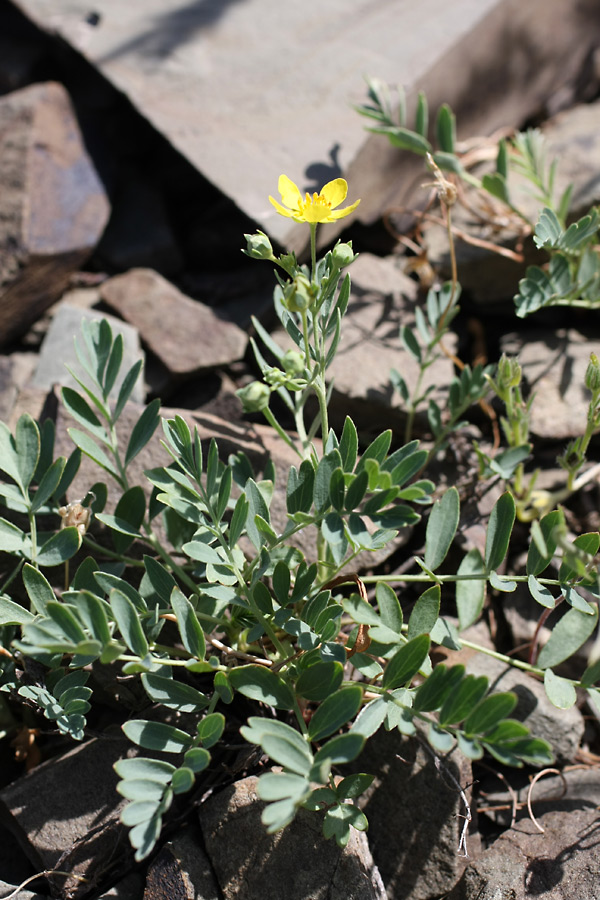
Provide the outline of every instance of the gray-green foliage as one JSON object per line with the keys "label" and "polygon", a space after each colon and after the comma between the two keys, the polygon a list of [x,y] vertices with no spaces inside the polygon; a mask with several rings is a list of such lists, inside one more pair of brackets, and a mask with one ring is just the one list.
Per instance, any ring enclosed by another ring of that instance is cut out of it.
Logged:
{"label": "gray-green foliage", "polygon": [[[340,434],[327,427],[325,371],[335,352],[349,295],[349,276],[342,273],[334,250],[310,273],[288,256],[277,261],[291,281],[306,277],[313,307],[298,306],[284,279],[276,294],[276,309],[300,356],[287,356],[257,323],[257,331],[281,367],[270,367],[256,346],[268,401],[273,388],[283,397],[298,426],[299,437],[284,435],[299,457],[288,471],[277,472],[271,462],[260,476],[242,452],[224,461],[214,440],[207,447],[181,416],[161,422],[170,464],[146,471],[147,491],[129,483],[128,464],[151,437],[159,420],[156,402],[145,408],[122,449],[116,426],[138,370],[129,371],[113,404],[111,394],[119,373],[121,349],[106,323],[86,327],[79,357],[89,380],[80,379],[81,393],[65,389],[64,401],[83,429],[71,433],[78,447],[70,461],[52,460],[51,429],[22,417],[14,436],[2,426],[5,518],[0,533],[0,549],[15,562],[0,599],[5,654],[0,660],[4,695],[38,708],[74,739],[83,740],[95,682],[88,672],[103,667],[132,678],[155,710],[195,717],[192,730],[134,713],[122,730],[141,751],[164,751],[174,762],[143,756],[118,762],[119,791],[129,802],[122,815],[139,860],[151,853],[174,796],[193,790],[198,775],[209,766],[226,726],[227,708],[239,693],[256,704],[256,713],[240,731],[281,769],[261,775],[258,794],[268,803],[262,818],[270,831],[287,825],[301,806],[322,815],[324,835],[345,846],[352,828],[366,829],[367,820],[354,801],[371,783],[366,772],[335,779],[340,767],[356,759],[367,741],[381,726],[411,736],[419,727],[439,754],[455,745],[474,760],[486,752],[508,765],[545,764],[551,760],[550,747],[509,716],[516,700],[512,694],[487,695],[488,680],[467,675],[461,666],[432,666],[431,646],[461,647],[460,632],[449,618],[455,591],[461,628],[480,617],[487,587],[510,592],[522,580],[543,610],[562,603],[567,610],[529,670],[544,677],[548,695],[559,708],[569,705],[579,684],[596,700],[600,670],[593,658],[579,682],[560,677],[553,669],[580,648],[597,626],[597,533],[569,540],[561,512],[549,513],[532,533],[525,574],[498,574],[508,554],[517,505],[510,491],[500,496],[489,519],[484,556],[470,550],[453,574],[450,552],[461,520],[459,492],[451,486],[431,505],[436,485],[422,475],[430,455],[414,440],[393,448],[391,431],[383,430],[361,453],[355,424],[348,417]],[[112,514],[103,512],[109,489],[102,481],[92,486],[94,509],[105,535],[74,526],[58,529],[58,512],[82,451],[117,482],[122,494]],[[429,506],[424,552],[408,575],[376,578],[373,598],[352,570],[355,556],[383,547],[420,520]],[[43,570],[73,557],[82,541],[87,551],[62,594]],[[483,376],[473,369],[452,386],[451,414],[457,418]],[[282,530],[271,513],[276,479],[285,487],[285,523]],[[407,605],[388,582],[424,587],[405,620]],[[37,547],[36,516],[42,512],[55,518],[54,531]],[[22,678],[20,660],[34,660],[46,674],[32,686]],[[306,529],[317,538],[314,558],[298,549],[295,537]],[[431,299],[428,328],[439,324],[444,300]],[[312,392],[320,402],[314,422],[305,424],[305,406]],[[172,548],[160,542],[156,525],[162,519]],[[561,562],[557,578],[543,575],[556,558]],[[26,515],[29,531],[22,530],[10,517]],[[266,405],[262,408],[281,434],[284,430]],[[7,594],[19,573],[23,591]],[[134,539],[145,555],[127,556]],[[321,427],[323,448],[315,438]]]}
{"label": "gray-green foliage", "polygon": [[495,171],[484,174],[480,180],[466,169],[456,148],[454,115],[446,103],[437,112],[435,133],[439,150],[435,151],[429,139],[429,127],[426,97],[422,92],[418,94],[413,129],[407,127],[406,99],[402,88],[397,89],[398,106],[394,109],[390,89],[378,79],[367,79],[368,101],[355,109],[362,115],[377,124],[366,129],[386,136],[392,145],[424,157],[431,154],[436,165],[499,200],[522,222],[528,224],[528,220],[511,188],[509,176],[511,168],[526,179],[542,208],[537,223],[531,223],[535,246],[548,252],[548,264],[529,266],[514,298],[517,316],[524,317],[546,307],[561,306],[596,308],[600,306],[600,259],[597,248],[600,217],[597,209],[593,208],[576,222],[567,223],[572,191],[572,184],[557,198],[555,188],[557,160],[548,163],[544,138],[538,128],[517,133],[511,141],[499,140]]}

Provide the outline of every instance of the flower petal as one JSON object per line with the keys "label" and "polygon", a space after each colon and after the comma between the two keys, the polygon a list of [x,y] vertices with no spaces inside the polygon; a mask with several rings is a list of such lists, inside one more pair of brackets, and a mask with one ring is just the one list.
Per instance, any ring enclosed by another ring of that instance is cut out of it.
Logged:
{"label": "flower petal", "polygon": [[342,178],[338,178],[326,184],[322,189],[320,193],[330,205],[333,209],[334,208],[344,201],[347,195],[348,189],[347,182]]}
{"label": "flower petal", "polygon": [[295,213],[285,208],[276,200],[273,197],[269,196],[269,200],[275,208],[278,213],[286,217],[293,217]]}
{"label": "flower petal", "polygon": [[294,210],[298,210],[299,206],[299,202],[302,198],[300,191],[296,184],[293,182],[286,176],[282,174],[279,178],[278,185],[278,189],[281,195],[283,204]]}
{"label": "flower petal", "polygon": [[359,200],[349,206],[342,209],[338,210],[331,211],[329,221],[337,220],[348,215],[354,211],[361,201]]}

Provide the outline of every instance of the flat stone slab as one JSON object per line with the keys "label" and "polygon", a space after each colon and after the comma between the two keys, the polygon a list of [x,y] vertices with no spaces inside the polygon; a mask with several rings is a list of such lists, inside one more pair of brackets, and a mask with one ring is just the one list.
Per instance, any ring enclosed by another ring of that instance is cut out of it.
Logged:
{"label": "flat stone slab", "polygon": [[374,4],[359,0],[333,0],[314,6],[269,0],[213,0],[175,5],[164,0],[103,0],[99,14],[92,17],[87,0],[18,0],[17,6],[42,28],[58,34],[90,60],[197,169],[273,237],[291,248],[304,247],[307,231],[278,216],[266,198],[276,190],[278,176],[284,171],[304,189],[314,190],[343,171],[348,173],[353,199],[362,196],[360,215],[366,222],[378,217],[402,188],[400,154],[379,137],[369,138],[352,106],[365,100],[362,72],[393,83],[402,83],[412,92],[424,88],[434,109],[447,100],[459,115],[459,122],[468,133],[487,133],[502,125],[513,125],[536,113],[555,89],[574,79],[600,31],[598,18],[563,0],[533,0],[519,4],[506,0],[421,0],[417,5],[386,0]]}
{"label": "flat stone slab", "polygon": [[243,357],[247,344],[247,336],[238,326],[204,304],[193,300],[182,293],[168,281],[151,269],[140,268],[112,278],[101,286],[101,295],[104,301],[123,318],[138,329],[141,338],[172,374],[183,376],[230,363]]}

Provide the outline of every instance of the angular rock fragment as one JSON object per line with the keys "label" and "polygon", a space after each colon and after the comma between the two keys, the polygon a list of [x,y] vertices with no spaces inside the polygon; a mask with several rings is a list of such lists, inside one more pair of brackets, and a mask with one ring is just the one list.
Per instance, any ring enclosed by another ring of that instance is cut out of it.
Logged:
{"label": "angular rock fragment", "polygon": [[532,434],[553,440],[564,440],[582,435],[586,428],[588,407],[591,394],[585,386],[585,375],[591,353],[598,353],[600,348],[600,335],[585,335],[573,328],[556,331],[539,331],[520,336],[513,334],[507,335],[502,342],[502,350],[508,355],[517,357],[522,369],[523,379],[529,390],[535,394],[531,407],[530,426]]}
{"label": "angular rock fragment", "polygon": [[66,876],[53,876],[54,889],[66,900],[72,900],[89,892],[92,886],[100,884],[132,854],[127,837],[127,829],[120,822],[118,814],[125,802],[116,792],[117,776],[112,767],[115,761],[126,755],[131,746],[126,740],[93,739],[73,749],[60,758],[53,758],[37,767],[30,773],[0,791],[0,814],[6,826],[11,829],[38,871],[57,868],[73,874]]}
{"label": "angular rock fragment", "polygon": [[109,205],[104,190],[85,148],[70,100],[64,88],[55,82],[31,86],[0,98],[0,192],[2,196],[2,215],[0,219],[0,345],[5,345],[23,333],[63,292],[72,273],[80,267],[96,245],[108,219]]}
{"label": "angular rock fragment", "polygon": [[380,876],[373,862],[365,833],[353,831],[345,850],[339,849],[333,840],[325,841],[321,832],[320,816],[301,810],[293,823],[282,831],[269,836],[260,820],[263,805],[256,793],[257,778],[248,777],[214,795],[200,808],[199,819],[207,852],[217,877],[224,900],[385,900],[386,896]]}
{"label": "angular rock fragment", "polygon": [[104,283],[101,290],[102,299],[122,317],[138,329],[142,339],[173,375],[183,376],[238,360],[244,355],[248,339],[239,327],[208,307],[187,297],[157,273],[149,269],[134,269]]}
{"label": "angular rock fragment", "polygon": [[157,857],[152,861],[147,876],[143,900],[220,900],[221,896],[210,862],[203,847],[201,833],[197,827],[190,827],[175,836],[172,841],[163,846]]}
{"label": "angular rock fragment", "polygon": [[[423,900],[444,895],[456,882],[468,861],[459,847],[466,810],[459,793],[459,784],[470,802],[472,777],[470,761],[456,751],[437,765],[433,754],[428,753],[417,739],[403,737],[397,730],[388,733],[380,730],[368,742],[358,762],[353,764],[355,771],[372,773],[376,776],[370,787],[359,799],[359,804],[369,820],[369,843],[373,857],[386,887],[389,900]],[[476,856],[480,848],[479,837],[472,827],[467,833],[467,849],[470,857]]]}
{"label": "angular rock fragment", "polygon": [[598,856],[598,819],[596,811],[579,809],[571,812],[560,811],[550,812],[540,817],[538,821],[545,833],[541,833],[530,819],[523,819],[505,833],[473,863],[466,869],[459,883],[447,896],[447,900],[534,900],[597,900],[600,875],[600,864]]}

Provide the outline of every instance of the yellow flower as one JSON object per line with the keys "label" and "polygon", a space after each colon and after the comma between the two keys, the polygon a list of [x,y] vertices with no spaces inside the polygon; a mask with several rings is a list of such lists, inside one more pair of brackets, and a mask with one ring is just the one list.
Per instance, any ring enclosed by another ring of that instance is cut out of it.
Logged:
{"label": "yellow flower", "polygon": [[349,206],[339,210],[334,209],[344,201],[347,195],[348,187],[347,182],[342,178],[335,179],[324,186],[319,194],[315,192],[312,196],[307,192],[304,199],[299,189],[286,175],[280,175],[278,186],[283,205],[270,196],[269,200],[280,215],[291,218],[297,222],[304,222],[314,225],[321,223],[330,223],[348,215],[359,205],[360,199]]}

